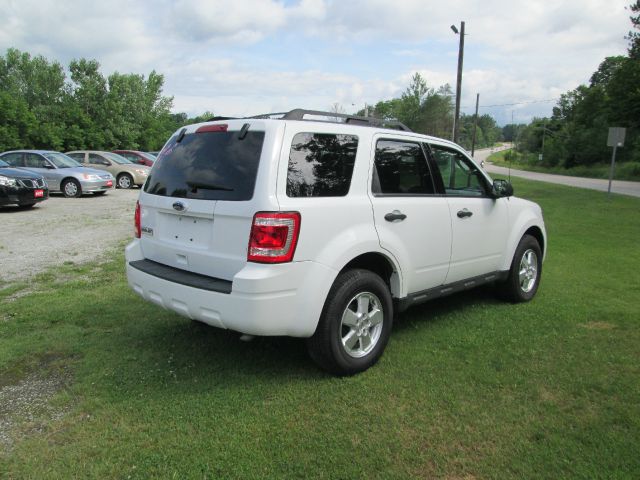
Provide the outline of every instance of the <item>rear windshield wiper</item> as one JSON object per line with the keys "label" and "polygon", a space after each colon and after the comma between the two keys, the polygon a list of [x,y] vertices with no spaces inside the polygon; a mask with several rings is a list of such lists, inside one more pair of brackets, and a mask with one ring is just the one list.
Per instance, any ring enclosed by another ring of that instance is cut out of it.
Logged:
{"label": "rear windshield wiper", "polygon": [[208,190],[231,191],[235,189],[219,185],[203,183],[195,182],[185,182],[191,189],[193,194],[199,189]]}

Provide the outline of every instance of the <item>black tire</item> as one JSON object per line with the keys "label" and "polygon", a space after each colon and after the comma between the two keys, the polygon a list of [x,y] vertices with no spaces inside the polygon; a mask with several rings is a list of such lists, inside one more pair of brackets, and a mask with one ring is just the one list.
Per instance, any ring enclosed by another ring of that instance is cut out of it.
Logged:
{"label": "black tire", "polygon": [[[535,295],[538,289],[542,273],[542,252],[539,244],[536,238],[530,235],[524,235],[516,248],[507,279],[503,282],[497,284],[498,292],[499,296],[504,299],[515,303],[530,301]],[[527,270],[527,274],[520,275],[523,270]],[[536,275],[534,279],[529,278],[532,275]],[[536,267],[534,273],[531,267]],[[528,260],[523,257],[528,256]]]}
{"label": "black tire", "polygon": [[[374,365],[382,355],[391,333],[393,322],[393,305],[389,288],[381,278],[373,272],[362,269],[353,269],[339,275],[331,288],[324,305],[320,320],[314,335],[307,340],[307,349],[313,361],[326,371],[339,376],[352,375],[365,370]],[[353,308],[360,309],[360,302],[356,299],[362,299],[362,305],[367,311],[366,317],[359,317],[363,323],[352,327],[343,324],[343,316],[358,318]],[[343,338],[349,337],[348,344],[353,337],[357,338],[351,348],[343,344]],[[381,319],[375,312],[381,312]],[[346,309],[352,310],[350,316]]]}
{"label": "black tire", "polygon": [[126,173],[122,173],[117,177],[116,181],[117,185],[118,188],[127,189],[133,188],[133,180],[132,176]]}
{"label": "black tire", "polygon": [[65,197],[70,198],[79,198],[82,194],[82,189],[80,184],[76,179],[70,178],[72,179],[67,179],[62,182],[61,186],[61,190]]}

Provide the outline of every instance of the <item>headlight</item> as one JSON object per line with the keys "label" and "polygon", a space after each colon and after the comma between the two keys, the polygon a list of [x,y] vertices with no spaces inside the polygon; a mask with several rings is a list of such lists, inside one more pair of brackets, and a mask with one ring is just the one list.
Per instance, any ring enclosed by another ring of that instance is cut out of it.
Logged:
{"label": "headlight", "polygon": [[13,187],[17,186],[17,182],[15,179],[0,175],[0,186],[8,186]]}
{"label": "headlight", "polygon": [[100,179],[99,175],[93,174],[83,174],[83,178],[87,180],[95,181]]}

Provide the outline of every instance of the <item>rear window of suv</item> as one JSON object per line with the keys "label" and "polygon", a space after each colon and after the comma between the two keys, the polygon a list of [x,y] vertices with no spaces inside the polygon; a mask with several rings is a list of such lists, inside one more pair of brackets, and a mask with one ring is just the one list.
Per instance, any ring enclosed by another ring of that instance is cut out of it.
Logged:
{"label": "rear window of suv", "polygon": [[144,192],[162,196],[211,200],[224,200],[237,201],[250,200],[253,195],[258,166],[264,140],[265,132],[249,130],[241,140],[237,131],[213,132],[196,133],[185,135],[181,142],[176,142],[180,135],[174,135],[162,152],[156,162],[144,188]]}
{"label": "rear window of suv", "polygon": [[288,167],[286,192],[288,197],[337,197],[347,195],[350,187],[358,143],[358,137],[352,135],[309,133],[298,133],[293,137],[290,153]]}

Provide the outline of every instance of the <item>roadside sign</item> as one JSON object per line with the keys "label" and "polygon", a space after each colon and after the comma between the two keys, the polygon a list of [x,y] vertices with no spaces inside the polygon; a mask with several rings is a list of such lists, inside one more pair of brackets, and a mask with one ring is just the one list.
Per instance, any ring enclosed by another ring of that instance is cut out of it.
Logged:
{"label": "roadside sign", "polygon": [[626,129],[621,127],[610,127],[609,130],[608,138],[607,142],[607,146],[612,147],[623,147],[625,138]]}

